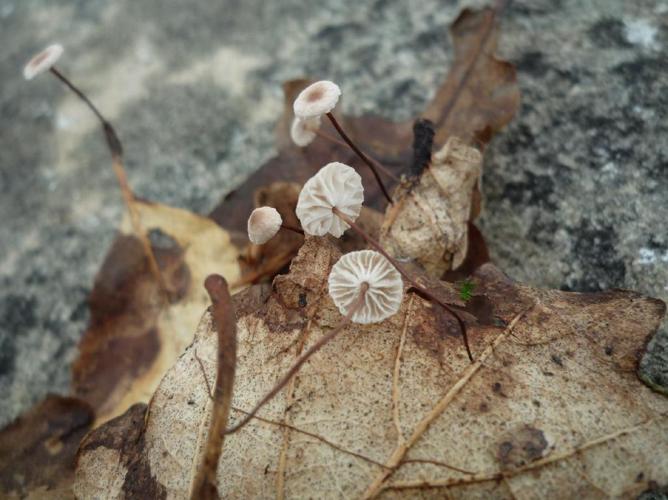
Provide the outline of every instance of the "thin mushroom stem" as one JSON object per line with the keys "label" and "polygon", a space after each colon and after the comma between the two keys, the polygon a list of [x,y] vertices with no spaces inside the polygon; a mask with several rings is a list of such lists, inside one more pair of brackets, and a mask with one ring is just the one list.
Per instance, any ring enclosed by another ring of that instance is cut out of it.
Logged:
{"label": "thin mushroom stem", "polygon": [[[308,128],[317,135],[335,144],[345,147],[349,147],[348,143],[345,142],[323,131],[318,128]],[[398,176],[397,176],[380,162],[371,156],[367,155],[367,157],[376,167],[380,171],[395,182],[399,182],[400,180]]]}
{"label": "thin mushroom stem", "polygon": [[289,224],[283,223],[281,225],[281,229],[285,229],[299,234],[304,235],[304,231],[301,229],[295,226]]}
{"label": "thin mushroom stem", "polygon": [[106,141],[112,157],[112,168],[116,176],[124,202],[128,210],[132,227],[142,246],[147,257],[150,270],[158,282],[162,292],[167,295],[167,287],[154,254],[148,237],[141,223],[140,215],[135,205],[135,197],[129,185],[122,158],[123,152],[122,144],[112,125],[102,114],[89,98],[54,66],[50,68],[50,72],[80,99],[93,113],[100,122],[102,126]]}
{"label": "thin mushroom stem", "polygon": [[382,192],[390,204],[394,203],[386,188],[380,176],[376,167],[366,154],[361,151],[353,142],[344,131],[331,112],[325,113],[339,134],[348,145],[365,163],[371,170]]}
{"label": "thin mushroom stem", "polygon": [[321,349],[325,345],[332,340],[350,323],[355,312],[363,305],[365,296],[369,286],[367,283],[362,283],[359,295],[352,304],[343,320],[329,333],[320,339],[303,354],[301,355],[295,363],[273,388],[263,397],[251,411],[247,412],[245,417],[239,422],[225,431],[225,434],[235,433],[246,425],[257,413],[261,408],[275,397],[289,382],[307,360]]}
{"label": "thin mushroom stem", "polygon": [[347,224],[390,262],[397,270],[411,285],[411,290],[420,296],[441,306],[455,318],[461,331],[466,351],[470,361],[474,361],[469,345],[466,327],[464,322],[454,310],[413,278],[394,257],[388,254],[380,244],[368,234],[349,217],[344,214],[337,208],[333,207],[331,211]]}

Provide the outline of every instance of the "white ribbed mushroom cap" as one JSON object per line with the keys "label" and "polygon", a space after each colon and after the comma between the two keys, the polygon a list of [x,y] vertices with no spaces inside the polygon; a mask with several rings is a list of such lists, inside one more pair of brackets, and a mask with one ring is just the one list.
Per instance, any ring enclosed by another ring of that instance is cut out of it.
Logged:
{"label": "white ribbed mushroom cap", "polygon": [[316,135],[315,130],[319,129],[321,124],[321,117],[319,116],[309,118],[304,118],[294,117],[290,131],[290,135],[293,142],[300,147],[304,147],[310,144],[315,139]]}
{"label": "white ribbed mushroom cap", "polygon": [[49,70],[58,60],[64,52],[62,45],[58,44],[53,44],[48,47],[33,57],[26,65],[23,71],[23,75],[26,80],[30,80],[39,74]]}
{"label": "white ribbed mushroom cap", "polygon": [[350,307],[354,304],[359,295],[362,283],[367,283],[369,287],[365,294],[363,305],[352,315],[352,322],[365,324],[379,322],[393,315],[399,310],[403,295],[403,284],[400,274],[388,260],[378,252],[370,250],[354,251],[343,255],[331,270],[328,281],[329,285],[329,293],[341,314],[347,315]]}
{"label": "white ribbed mushroom cap", "polygon": [[294,115],[300,118],[310,118],[323,115],[331,111],[336,105],[341,94],[340,87],[331,81],[323,80],[314,83],[302,90],[296,99],[293,104]]}
{"label": "white ribbed mushroom cap", "polygon": [[331,211],[334,206],[354,221],[359,215],[364,200],[361,176],[350,166],[337,162],[332,162],[323,167],[311,178],[304,185],[298,199],[296,213],[306,234],[321,236],[329,233],[336,237],[340,237],[349,226]]}
{"label": "white ribbed mushroom cap", "polygon": [[266,206],[254,209],[249,218],[247,227],[249,239],[253,244],[263,244],[275,236],[282,224],[282,219],[279,213],[275,208]]}

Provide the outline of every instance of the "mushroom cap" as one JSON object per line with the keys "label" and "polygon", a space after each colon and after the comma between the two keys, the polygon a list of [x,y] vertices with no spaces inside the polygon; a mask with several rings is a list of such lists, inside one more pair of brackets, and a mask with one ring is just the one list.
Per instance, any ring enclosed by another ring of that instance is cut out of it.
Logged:
{"label": "mushroom cap", "polygon": [[300,118],[295,116],[291,125],[290,135],[293,142],[300,147],[304,147],[310,144],[315,139],[316,135],[315,130],[319,129],[321,124],[321,117],[319,116],[308,118]]}
{"label": "mushroom cap", "polygon": [[368,289],[365,295],[363,305],[353,313],[351,320],[356,323],[366,324],[379,322],[395,314],[400,308],[403,296],[403,282],[399,273],[389,261],[381,254],[372,250],[364,250],[351,252],[342,256],[333,267],[330,273],[328,281],[330,295],[341,314],[347,315],[350,307],[354,304],[360,292],[361,286],[365,281],[368,285]]}
{"label": "mushroom cap", "polygon": [[58,60],[64,52],[64,48],[59,44],[54,44],[49,46],[39,53],[34,56],[26,65],[23,70],[23,75],[26,80],[31,80],[36,76],[50,69]]}
{"label": "mushroom cap", "polygon": [[293,103],[294,114],[300,118],[310,118],[323,115],[331,111],[336,105],[341,94],[341,90],[334,82],[323,80],[314,83],[303,89]]}
{"label": "mushroom cap", "polygon": [[337,162],[332,162],[322,168],[304,184],[299,196],[296,209],[296,213],[306,234],[321,236],[329,233],[338,238],[350,227],[331,210],[334,206],[353,220],[358,217],[364,200],[361,176],[350,166]]}
{"label": "mushroom cap", "polygon": [[275,236],[282,224],[282,218],[278,211],[272,207],[265,206],[253,210],[248,220],[248,233],[249,239],[252,243],[260,245],[265,243]]}

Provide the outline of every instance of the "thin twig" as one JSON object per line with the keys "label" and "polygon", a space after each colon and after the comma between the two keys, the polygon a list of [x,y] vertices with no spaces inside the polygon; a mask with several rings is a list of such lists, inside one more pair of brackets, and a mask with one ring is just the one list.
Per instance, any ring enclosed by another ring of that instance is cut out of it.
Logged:
{"label": "thin twig", "polygon": [[225,431],[226,435],[236,432],[245,426],[263,406],[274,398],[299,370],[305,362],[331,340],[337,336],[351,321],[352,315],[362,306],[368,286],[368,283],[362,283],[359,295],[351,306],[345,317],[333,331],[321,338],[303,354],[280,380],[241,421]]}
{"label": "thin twig", "polygon": [[191,493],[191,499],[210,499],[219,498],[216,479],[218,464],[224,441],[224,431],[227,425],[232,401],[234,377],[236,366],[236,319],[231,297],[225,279],[219,275],[210,275],[204,283],[212,302],[213,323],[216,329],[218,342],[217,351],[217,371],[213,397],[213,407],[206,446],[202,461],[192,484]]}
{"label": "thin twig", "polygon": [[407,452],[422,436],[430,426],[445,410],[456,396],[482,366],[484,361],[493,353],[496,348],[509,334],[518,322],[534,305],[516,315],[510,323],[483,352],[475,362],[467,367],[460,378],[445,394],[425,417],[417,424],[409,438],[403,443],[396,447],[386,464],[389,469],[381,472],[368,487],[364,493],[363,498],[368,499],[375,497],[382,489],[385,482],[401,464]]}
{"label": "thin twig", "polygon": [[391,489],[441,488],[492,481],[497,481],[506,478],[510,478],[532,470],[565,460],[582,452],[587,449],[604,444],[610,441],[639,430],[653,422],[654,420],[650,419],[640,423],[597,438],[558,454],[553,454],[520,467],[503,471],[477,474],[468,477],[458,478],[449,478],[425,480],[400,481],[383,485],[379,491]]}
{"label": "thin twig", "polygon": [[408,304],[401,336],[397,350],[393,372],[392,393],[393,419],[397,434],[397,445],[399,445],[405,441],[401,427],[400,416],[400,390],[399,386],[401,362],[402,355],[409,323],[414,303],[414,296],[412,296]]}

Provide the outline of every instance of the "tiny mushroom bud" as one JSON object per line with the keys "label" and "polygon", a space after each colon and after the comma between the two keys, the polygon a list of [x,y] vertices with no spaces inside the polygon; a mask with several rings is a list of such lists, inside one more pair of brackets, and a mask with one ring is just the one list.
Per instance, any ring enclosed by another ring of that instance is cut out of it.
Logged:
{"label": "tiny mushroom bud", "polygon": [[323,80],[314,83],[303,89],[294,102],[293,105],[294,114],[300,118],[311,118],[329,113],[336,105],[341,94],[340,88],[334,82]]}
{"label": "tiny mushroom bud", "polygon": [[320,129],[321,121],[320,116],[309,118],[304,118],[294,117],[290,131],[290,135],[293,142],[300,147],[304,147],[310,144],[316,138],[316,130]]}
{"label": "tiny mushroom bud", "polygon": [[282,219],[278,211],[273,207],[264,207],[256,208],[249,217],[247,226],[249,239],[253,244],[264,244],[276,235],[282,224]]}
{"label": "tiny mushroom bud", "polygon": [[323,167],[311,178],[304,185],[298,199],[296,213],[306,234],[321,236],[329,233],[338,238],[346,231],[350,226],[332,211],[335,208],[353,221],[359,216],[364,198],[361,176],[350,166],[337,162],[332,162]]}
{"label": "tiny mushroom bud", "polygon": [[42,73],[51,69],[64,52],[62,45],[58,44],[53,44],[48,47],[33,57],[26,65],[23,70],[23,75],[26,80],[30,80]]}
{"label": "tiny mushroom bud", "polygon": [[351,320],[356,323],[365,324],[379,322],[393,315],[399,310],[403,295],[403,282],[399,273],[388,260],[379,253],[372,250],[354,251],[343,255],[333,267],[329,276],[329,294],[342,315],[346,315],[360,293],[362,284],[366,283],[368,287],[362,304],[353,314]]}

